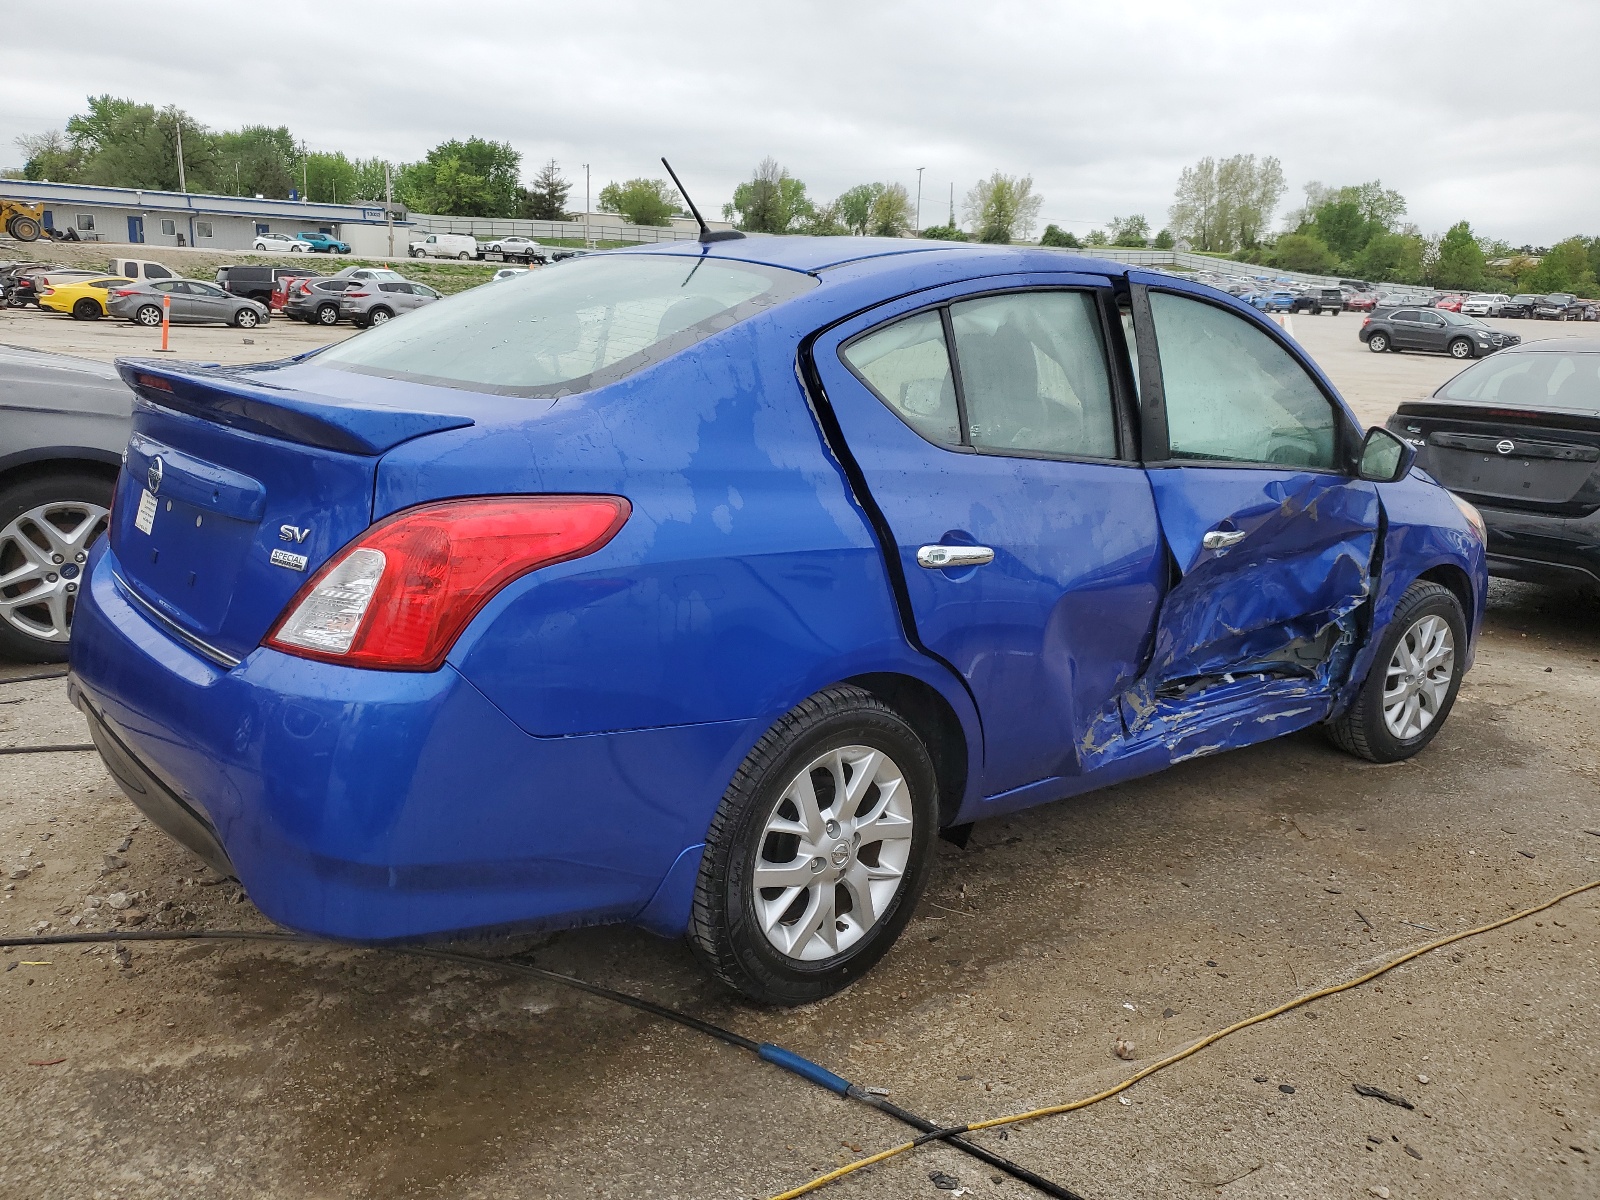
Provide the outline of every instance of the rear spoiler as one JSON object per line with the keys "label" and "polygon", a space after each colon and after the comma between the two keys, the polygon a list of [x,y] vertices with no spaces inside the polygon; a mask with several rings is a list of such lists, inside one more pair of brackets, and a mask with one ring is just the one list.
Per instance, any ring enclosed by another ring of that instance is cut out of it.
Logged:
{"label": "rear spoiler", "polygon": [[181,369],[149,359],[117,359],[115,366],[123,379],[143,401],[243,431],[317,447],[359,455],[377,456],[415,437],[474,425],[473,419],[465,416],[403,409],[356,400],[331,398],[289,388],[272,387],[241,376],[240,369],[187,364]]}

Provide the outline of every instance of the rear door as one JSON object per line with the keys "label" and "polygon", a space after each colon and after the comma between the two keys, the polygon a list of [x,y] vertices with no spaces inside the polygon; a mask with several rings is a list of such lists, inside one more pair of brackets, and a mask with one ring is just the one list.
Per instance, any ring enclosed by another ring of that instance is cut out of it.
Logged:
{"label": "rear door", "polygon": [[1132,417],[1127,378],[1109,369],[1106,347],[1122,338],[1107,322],[1108,283],[1094,277],[1048,274],[939,289],[881,307],[821,335],[813,350],[814,365],[866,489],[909,612],[908,634],[961,675],[974,698],[983,722],[982,794],[989,797],[1092,768],[1122,733],[1119,694],[1138,677],[1148,648],[1163,580],[1158,524],[1148,482],[1132,454]]}
{"label": "rear door", "polygon": [[210,285],[191,281],[187,284],[197,320],[229,322],[236,307],[237,300],[221,289]]}
{"label": "rear door", "polygon": [[1199,697],[1216,684],[1253,676],[1267,685],[1281,676],[1327,683],[1337,664],[1336,650],[1353,638],[1356,612],[1369,595],[1379,510],[1376,488],[1344,471],[1360,441],[1360,429],[1286,344],[1260,323],[1206,298],[1182,283],[1134,273],[1133,315],[1137,332],[1145,449],[1150,483],[1177,579],[1163,601],[1144,702],[1167,696]]}

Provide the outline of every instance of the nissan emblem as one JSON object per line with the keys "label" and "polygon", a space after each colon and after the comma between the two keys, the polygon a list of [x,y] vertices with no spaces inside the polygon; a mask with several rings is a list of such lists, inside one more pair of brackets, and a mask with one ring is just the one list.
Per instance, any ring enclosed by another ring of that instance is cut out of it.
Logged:
{"label": "nissan emblem", "polygon": [[[158,493],[162,482],[164,469],[162,459],[158,455],[152,459],[147,472],[147,487],[152,495]],[[1508,449],[1509,443],[1505,443]]]}
{"label": "nissan emblem", "polygon": [[1509,455],[1515,448],[1514,443],[1508,439],[1503,439],[1496,444],[1496,450],[1503,455]]}

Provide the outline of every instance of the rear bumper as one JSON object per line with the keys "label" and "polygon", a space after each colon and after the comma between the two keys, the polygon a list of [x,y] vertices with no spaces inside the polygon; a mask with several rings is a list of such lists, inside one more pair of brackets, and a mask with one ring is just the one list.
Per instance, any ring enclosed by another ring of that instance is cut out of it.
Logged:
{"label": "rear bumper", "polygon": [[1488,530],[1488,566],[1492,576],[1600,590],[1600,512],[1583,518],[1566,518],[1478,506]]}
{"label": "rear bumper", "polygon": [[72,683],[109,768],[136,805],[173,837],[240,881],[267,917],[296,930],[358,942],[416,939],[484,929],[528,930],[635,918],[669,934],[683,928],[688,902],[650,904],[682,852],[700,842],[731,775],[759,731],[740,721],[573,737],[537,738],[523,732],[450,666],[425,674],[355,670],[258,649],[230,671],[192,653],[139,612],[112,578],[113,557],[102,541],[74,619]]}

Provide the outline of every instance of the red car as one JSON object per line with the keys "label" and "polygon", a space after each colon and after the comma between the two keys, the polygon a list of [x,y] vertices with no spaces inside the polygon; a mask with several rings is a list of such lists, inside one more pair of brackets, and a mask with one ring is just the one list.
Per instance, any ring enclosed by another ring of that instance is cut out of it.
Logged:
{"label": "red car", "polygon": [[1442,297],[1434,304],[1434,308],[1452,312],[1460,312],[1465,296],[1457,294]]}
{"label": "red car", "polygon": [[1345,308],[1350,311],[1363,312],[1372,312],[1376,306],[1376,298],[1369,294],[1363,293],[1349,293],[1345,301]]}

